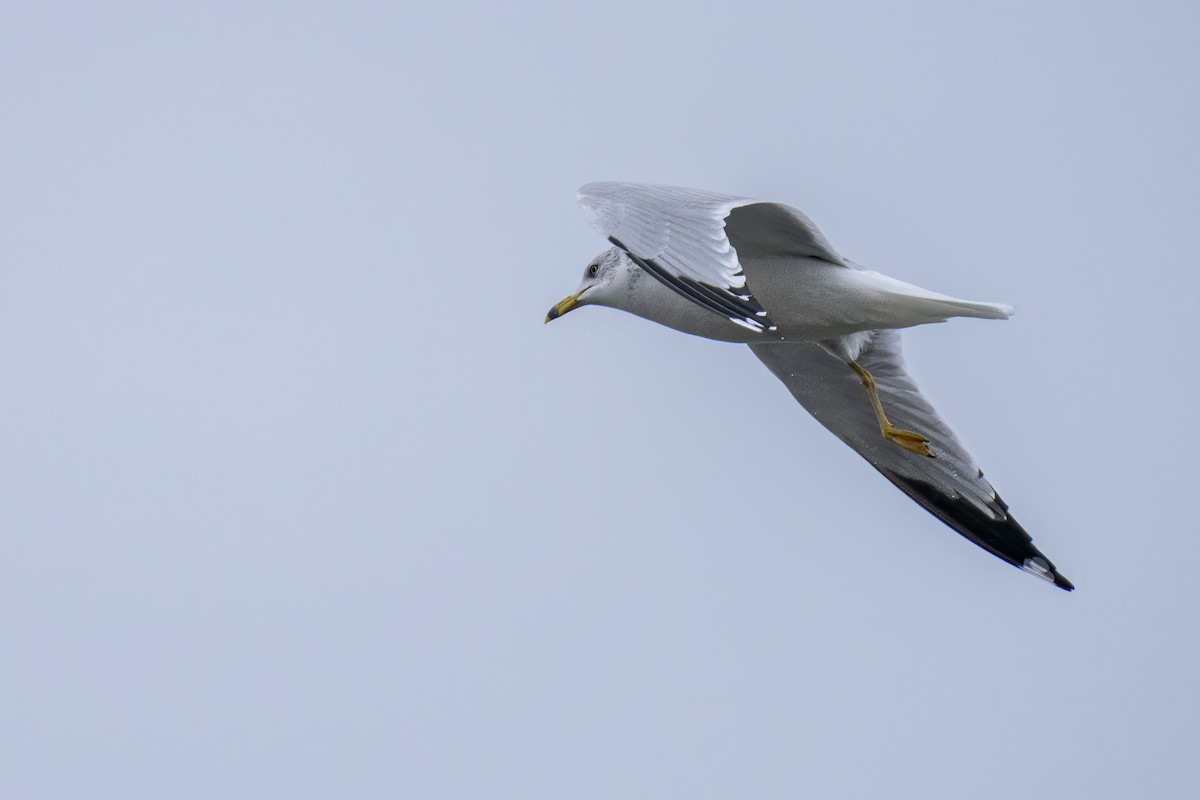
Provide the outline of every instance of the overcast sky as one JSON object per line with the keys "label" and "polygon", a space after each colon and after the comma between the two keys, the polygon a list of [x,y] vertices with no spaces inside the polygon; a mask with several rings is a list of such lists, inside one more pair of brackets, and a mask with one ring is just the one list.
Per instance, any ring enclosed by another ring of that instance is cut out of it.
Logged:
{"label": "overcast sky", "polygon": [[[231,3],[24,3],[6,9],[0,40],[0,796],[15,798],[621,798],[1188,798],[1197,796],[1197,558],[1196,212],[1200,206],[1200,17],[1194,3]],[[604,246],[574,205],[578,185],[607,178],[672,183],[785,201],[809,213],[846,257],[938,292],[1017,305],[1011,322],[956,321],[905,334],[909,366],[1041,548],[1079,588],[1067,595],[988,556],[917,507],[813,421],[745,348],[693,339],[611,310],[587,308],[545,328],[541,318]],[[733,459],[711,440],[732,419],[740,435]]]}

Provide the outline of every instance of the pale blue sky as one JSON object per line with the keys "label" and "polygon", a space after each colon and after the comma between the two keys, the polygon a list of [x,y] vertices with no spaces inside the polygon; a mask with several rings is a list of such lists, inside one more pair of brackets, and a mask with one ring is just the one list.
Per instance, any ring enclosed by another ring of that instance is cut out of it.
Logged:
{"label": "pale blue sky", "polygon": [[[1196,350],[1200,18],[1193,3],[877,3],[247,4],[47,3],[8,8],[0,37],[0,796],[16,798],[828,798],[1195,797],[1197,722]],[[541,318],[604,246],[574,206],[577,185],[606,178],[674,183],[786,201],[808,212],[847,257],[932,290],[1017,305],[1009,323],[955,322],[906,334],[909,365],[1040,546],[1079,587],[1068,596],[988,557],[910,502],[810,419],[745,348],[695,340],[616,312],[588,308],[546,328]],[[753,460],[722,459],[696,431],[737,418]]]}

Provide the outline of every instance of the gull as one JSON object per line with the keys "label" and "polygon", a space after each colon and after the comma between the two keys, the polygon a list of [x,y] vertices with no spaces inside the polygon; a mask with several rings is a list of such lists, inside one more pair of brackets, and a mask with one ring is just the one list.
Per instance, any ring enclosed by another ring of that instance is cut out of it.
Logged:
{"label": "gull", "polygon": [[785,204],[678,187],[602,181],[582,186],[577,197],[589,223],[613,245],[588,263],[578,290],[550,308],[546,323],[586,304],[615,308],[688,334],[719,341],[746,344],[810,414],[922,507],[970,541],[1008,563],[1070,592],[1074,587],[1036,547],[965,448],[925,398],[904,367],[899,329],[956,318],[1007,319],[1014,310],[1006,305],[965,300],[933,292],[865,268],[842,257],[807,216]]}

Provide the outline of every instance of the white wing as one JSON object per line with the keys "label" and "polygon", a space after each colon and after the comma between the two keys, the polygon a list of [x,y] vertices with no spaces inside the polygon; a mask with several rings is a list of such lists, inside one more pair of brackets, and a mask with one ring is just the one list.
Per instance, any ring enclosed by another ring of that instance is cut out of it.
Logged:
{"label": "white wing", "polygon": [[921,457],[883,439],[865,390],[848,366],[814,343],[753,344],[750,348],[819,422],[857,452],[902,491],[961,535],[1007,562],[1043,578],[1068,591],[1074,587],[1033,544],[1030,535],[1007,513],[1007,507],[949,427],[944,423],[905,370],[898,331],[879,331],[857,361],[874,376],[884,409],[894,425],[919,432],[929,440],[934,458]]}
{"label": "white wing", "polygon": [[[702,306],[758,331],[772,328],[767,312],[752,296],[734,244],[821,258],[843,266],[844,262],[813,223],[803,213],[781,204],[676,187],[631,183],[604,182],[587,184],[580,189],[577,197],[591,225],[662,282]],[[726,232],[726,220],[736,208],[744,219],[745,241],[731,242]]]}

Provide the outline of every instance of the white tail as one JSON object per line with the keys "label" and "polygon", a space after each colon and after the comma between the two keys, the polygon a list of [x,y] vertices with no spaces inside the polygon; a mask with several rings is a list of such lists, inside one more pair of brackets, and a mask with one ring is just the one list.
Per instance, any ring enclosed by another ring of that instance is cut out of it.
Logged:
{"label": "white tail", "polygon": [[943,299],[939,298],[935,301],[955,312],[948,316],[969,317],[987,319],[1008,319],[1016,310],[1011,306],[1004,304],[970,301],[947,297]]}
{"label": "white tail", "polygon": [[886,296],[887,302],[902,317],[912,319],[895,327],[941,321],[954,317],[966,317],[988,319],[1008,319],[1014,312],[1014,307],[1004,304],[972,301],[952,297],[921,288],[873,271],[864,270],[858,274],[870,281],[875,290]]}

